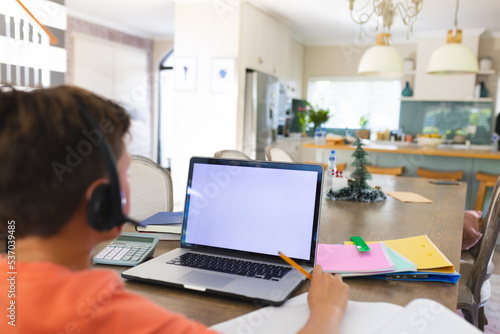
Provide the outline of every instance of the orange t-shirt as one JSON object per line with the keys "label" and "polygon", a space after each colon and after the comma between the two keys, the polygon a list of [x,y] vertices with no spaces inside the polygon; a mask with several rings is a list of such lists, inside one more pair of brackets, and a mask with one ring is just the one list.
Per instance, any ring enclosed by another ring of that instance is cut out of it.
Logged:
{"label": "orange t-shirt", "polygon": [[182,315],[171,313],[143,297],[124,290],[124,285],[120,278],[112,271],[94,269],[90,270],[72,271],[65,267],[48,262],[16,263],[15,274],[9,274],[13,271],[8,266],[7,258],[4,256],[0,258],[0,333],[24,333],[65,334],[132,333],[136,334],[149,333],[212,333],[204,325],[190,320]]}

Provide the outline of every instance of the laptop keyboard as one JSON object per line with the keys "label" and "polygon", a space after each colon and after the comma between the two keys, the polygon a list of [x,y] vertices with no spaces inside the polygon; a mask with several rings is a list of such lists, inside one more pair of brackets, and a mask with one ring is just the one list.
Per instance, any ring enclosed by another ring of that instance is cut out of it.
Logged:
{"label": "laptop keyboard", "polygon": [[188,252],[166,263],[181,266],[208,270],[238,275],[242,276],[259,278],[269,280],[274,280],[276,281],[282,278],[292,268],[282,266],[227,258],[209,255]]}

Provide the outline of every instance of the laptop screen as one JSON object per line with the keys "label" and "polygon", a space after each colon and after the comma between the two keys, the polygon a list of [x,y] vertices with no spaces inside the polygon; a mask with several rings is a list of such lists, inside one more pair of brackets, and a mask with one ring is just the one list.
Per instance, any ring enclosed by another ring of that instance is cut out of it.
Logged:
{"label": "laptop screen", "polygon": [[180,246],[193,247],[200,246],[275,256],[281,251],[288,256],[300,260],[313,261],[315,252],[318,227],[321,192],[322,166],[269,162],[218,159],[206,158],[192,158],[189,172],[183,232]]}

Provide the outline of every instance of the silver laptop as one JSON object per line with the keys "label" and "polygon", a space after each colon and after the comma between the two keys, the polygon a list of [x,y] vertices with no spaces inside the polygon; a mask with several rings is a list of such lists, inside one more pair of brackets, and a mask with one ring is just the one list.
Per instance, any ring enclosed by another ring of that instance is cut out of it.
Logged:
{"label": "silver laptop", "polygon": [[193,157],[190,162],[180,248],[176,249],[123,272],[124,278],[157,283],[205,292],[226,295],[280,306],[299,286],[306,279],[304,275],[284,262],[278,255],[280,251],[295,261],[310,272],[314,266],[319,228],[323,167],[319,165]]}

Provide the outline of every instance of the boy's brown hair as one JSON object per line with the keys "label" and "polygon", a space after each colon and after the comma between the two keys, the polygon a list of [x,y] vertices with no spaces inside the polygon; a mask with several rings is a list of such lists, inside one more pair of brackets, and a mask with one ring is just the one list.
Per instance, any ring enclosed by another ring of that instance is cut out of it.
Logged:
{"label": "boy's brown hair", "polygon": [[[8,221],[15,220],[15,236],[19,238],[30,236],[48,237],[57,234],[74,213],[84,198],[86,190],[92,182],[107,175],[106,169],[99,151],[97,144],[104,136],[111,146],[118,161],[124,149],[124,137],[130,125],[130,118],[123,108],[115,103],[83,89],[71,86],[60,86],[54,88],[42,89],[26,92],[3,88],[0,92],[0,232],[6,233]],[[80,114],[80,105],[87,110],[99,126],[99,130],[91,130]]]}

